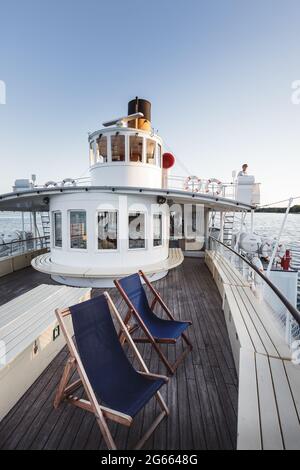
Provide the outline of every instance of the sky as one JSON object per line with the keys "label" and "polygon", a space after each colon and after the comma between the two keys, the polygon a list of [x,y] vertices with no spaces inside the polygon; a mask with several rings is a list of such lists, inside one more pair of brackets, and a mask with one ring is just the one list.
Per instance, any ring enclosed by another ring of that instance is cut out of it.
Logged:
{"label": "sky", "polygon": [[34,173],[41,184],[47,181],[88,175],[88,133],[100,128],[102,122],[126,114],[128,101],[137,96],[152,101],[152,124],[178,159],[174,172],[179,175],[196,175],[201,178],[215,177],[229,182],[233,170],[238,170],[243,163],[249,163],[249,171],[261,183],[262,203],[268,203],[294,196],[300,196],[299,180],[300,172],[300,105],[292,102],[292,84],[300,78],[300,0],[187,0],[183,1],[155,0],[144,2],[136,0],[75,0],[0,0],[0,82],[6,86],[6,104],[0,104],[0,193],[10,191],[15,179],[29,177]]}

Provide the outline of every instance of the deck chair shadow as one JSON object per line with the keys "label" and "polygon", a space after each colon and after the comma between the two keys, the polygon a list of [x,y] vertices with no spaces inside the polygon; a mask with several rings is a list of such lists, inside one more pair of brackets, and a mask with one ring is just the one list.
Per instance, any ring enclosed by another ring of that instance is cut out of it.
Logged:
{"label": "deck chair shadow", "polygon": [[[110,420],[129,427],[137,414],[153,396],[157,400],[161,411],[149,429],[136,445],[135,449],[140,449],[152,434],[169,411],[159,391],[162,386],[168,381],[167,377],[150,373],[126,328],[121,317],[108,293],[66,309],[56,311],[56,315],[68,346],[70,355],[66,365],[57,391],[54,403],[56,409],[63,400],[94,414],[106,444],[110,450],[117,450],[116,444],[109,429],[107,421]],[[113,317],[125,336],[128,343],[132,349],[142,371],[137,371],[130,362],[120,342],[114,323]],[[88,399],[84,399],[74,396],[74,391],[83,386]],[[69,332],[66,323],[68,315],[72,320],[74,331],[74,339]],[[79,379],[69,385],[69,381],[77,368]]]}
{"label": "deck chair shadow", "polygon": [[[134,342],[139,343],[151,343],[170,373],[174,374],[178,366],[184,359],[187,354],[192,350],[192,346],[185,333],[186,329],[192,324],[190,321],[176,321],[174,317],[160,295],[156,290],[142,271],[137,273],[114,282],[126,303],[129,309],[124,321],[128,331],[131,335],[140,327],[143,331],[145,337],[132,337]],[[187,346],[174,364],[171,364],[164,353],[163,353],[159,344],[176,344],[180,337]],[[167,315],[168,319],[159,318],[154,312],[154,308],[158,302]],[[142,278],[154,296],[151,306],[150,306],[141,280]],[[130,322],[134,317],[138,323],[130,327]],[[120,335],[122,342],[126,341],[125,337],[121,331]]]}

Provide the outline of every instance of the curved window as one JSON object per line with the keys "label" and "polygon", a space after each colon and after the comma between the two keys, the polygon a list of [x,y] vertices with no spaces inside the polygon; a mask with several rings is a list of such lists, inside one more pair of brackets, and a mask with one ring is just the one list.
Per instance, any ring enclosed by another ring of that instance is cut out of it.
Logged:
{"label": "curved window", "polygon": [[130,161],[133,162],[142,162],[143,158],[143,138],[139,136],[130,136]]}
{"label": "curved window", "polygon": [[118,215],[116,211],[102,211],[98,213],[98,250],[116,250],[118,247],[118,239],[117,241],[118,233],[117,223],[118,221]]}
{"label": "curved window", "polygon": [[54,241],[54,246],[60,248],[62,247],[62,213],[59,211],[55,212],[53,212],[53,223],[54,231],[53,229]]}
{"label": "curved window", "polygon": [[115,162],[125,161],[125,136],[123,135],[113,135],[115,136],[111,136],[111,145],[112,157],[112,161]]}
{"label": "curved window", "polygon": [[97,163],[106,163],[107,161],[108,156],[107,151],[107,137],[102,135],[101,134],[97,140]]}
{"label": "curved window", "polygon": [[76,249],[87,249],[87,232],[86,211],[70,211],[70,244],[71,248]]}
{"label": "curved window", "polygon": [[142,249],[146,247],[145,232],[145,214],[140,212],[133,212],[129,214],[129,249]]}
{"label": "curved window", "polygon": [[146,153],[146,163],[151,164],[155,164],[155,156],[156,142],[152,140],[148,139],[147,138]]}
{"label": "curved window", "polygon": [[162,246],[163,239],[162,232],[162,214],[154,214],[153,217],[153,247]]}

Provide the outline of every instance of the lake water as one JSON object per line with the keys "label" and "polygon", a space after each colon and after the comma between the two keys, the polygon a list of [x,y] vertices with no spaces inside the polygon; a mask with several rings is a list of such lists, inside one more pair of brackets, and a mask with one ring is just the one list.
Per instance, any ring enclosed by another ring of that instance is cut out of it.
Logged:
{"label": "lake water", "polygon": [[[270,237],[276,237],[278,236],[284,215],[282,214],[258,213],[254,214],[255,229],[256,233]],[[286,243],[300,243],[300,214],[289,214],[282,237],[282,241]],[[18,214],[0,212],[0,234],[8,234],[15,230],[21,230],[22,228],[21,216]],[[30,232],[30,219],[28,214],[25,214],[25,230]],[[248,214],[246,224],[250,228],[250,217]],[[38,225],[41,229],[41,224],[38,216]]]}
{"label": "lake water", "polygon": [[[22,222],[21,215],[19,214],[7,212],[0,212],[0,237],[7,235],[17,230],[22,230]],[[24,213],[24,227],[25,231],[32,231],[31,221],[28,213]],[[42,229],[41,221],[39,216],[37,222],[38,227],[41,231],[41,235],[43,234]]]}

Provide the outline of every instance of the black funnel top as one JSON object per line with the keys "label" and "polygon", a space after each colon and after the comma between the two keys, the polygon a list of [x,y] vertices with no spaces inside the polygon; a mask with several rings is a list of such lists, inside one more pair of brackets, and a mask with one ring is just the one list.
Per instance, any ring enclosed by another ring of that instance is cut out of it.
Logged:
{"label": "black funnel top", "polygon": [[148,101],[144,99],[140,99],[137,97],[133,100],[131,100],[128,104],[128,115],[134,114],[138,112],[144,113],[143,114],[145,119],[146,119],[151,122],[151,103]]}

